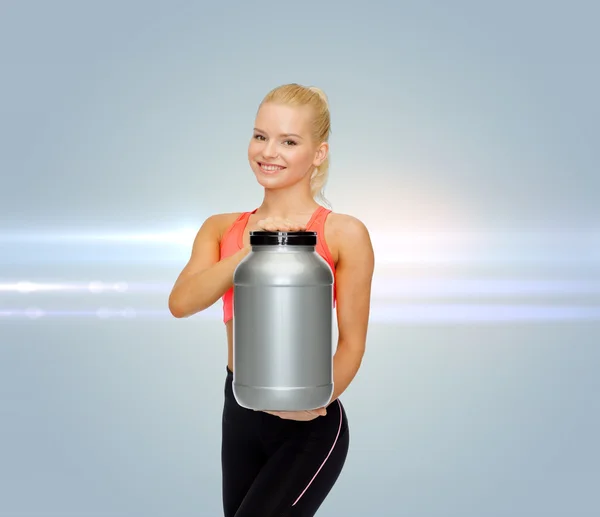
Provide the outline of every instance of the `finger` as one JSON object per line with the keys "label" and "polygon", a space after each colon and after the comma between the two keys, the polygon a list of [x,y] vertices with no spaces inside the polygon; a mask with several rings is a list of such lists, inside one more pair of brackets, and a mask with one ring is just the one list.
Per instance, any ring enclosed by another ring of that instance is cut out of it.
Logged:
{"label": "finger", "polygon": [[283,419],[288,420],[293,420],[302,419],[303,415],[298,414],[298,412],[290,411],[284,411],[280,412],[277,412],[277,416],[278,416]]}
{"label": "finger", "polygon": [[288,232],[292,232],[303,231],[304,229],[303,227],[298,225],[292,224],[285,225],[281,224],[283,225],[278,225],[276,226],[277,230],[275,231]]}
{"label": "finger", "polygon": [[300,231],[303,227],[302,225],[296,222],[290,221],[288,221],[287,224],[288,231]]}
{"label": "finger", "polygon": [[307,411],[303,411],[305,412],[296,412],[295,416],[293,418],[294,420],[303,421],[310,421],[318,417],[316,416]]}
{"label": "finger", "polygon": [[303,227],[302,225],[289,219],[286,219],[285,222],[286,231],[300,231],[304,228]]}
{"label": "finger", "polygon": [[272,225],[272,221],[270,218],[266,218],[266,219],[259,220],[256,224],[257,227],[260,228],[265,229],[270,226]]}
{"label": "finger", "polygon": [[279,231],[283,232],[300,231],[305,231],[306,226],[292,221],[288,219],[284,220],[276,220],[272,218],[268,218],[261,220],[256,223],[257,228],[261,229],[265,231],[271,231],[275,232]]}
{"label": "finger", "polygon": [[309,421],[314,419],[319,416],[314,414],[307,410],[303,411],[287,411],[281,412],[279,416],[284,419],[288,420],[303,421]]}

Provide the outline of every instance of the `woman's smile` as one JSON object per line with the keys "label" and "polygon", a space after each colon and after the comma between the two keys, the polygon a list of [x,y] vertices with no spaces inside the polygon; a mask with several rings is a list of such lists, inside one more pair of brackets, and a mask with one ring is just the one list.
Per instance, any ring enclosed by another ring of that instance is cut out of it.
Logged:
{"label": "woman's smile", "polygon": [[264,162],[257,162],[262,172],[266,174],[273,174],[285,169],[285,167],[279,165],[271,164]]}

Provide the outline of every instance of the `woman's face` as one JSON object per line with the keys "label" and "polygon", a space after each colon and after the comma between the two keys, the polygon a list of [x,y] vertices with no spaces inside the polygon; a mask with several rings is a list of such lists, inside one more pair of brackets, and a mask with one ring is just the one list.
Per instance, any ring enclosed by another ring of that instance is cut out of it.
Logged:
{"label": "woman's face", "polygon": [[280,188],[292,185],[304,179],[309,181],[314,168],[323,162],[327,153],[327,144],[315,145],[311,137],[310,125],[312,112],[309,107],[292,107],[284,105],[271,103],[265,103],[260,108],[256,117],[254,130],[248,149],[248,157],[250,165],[259,183],[266,188]]}

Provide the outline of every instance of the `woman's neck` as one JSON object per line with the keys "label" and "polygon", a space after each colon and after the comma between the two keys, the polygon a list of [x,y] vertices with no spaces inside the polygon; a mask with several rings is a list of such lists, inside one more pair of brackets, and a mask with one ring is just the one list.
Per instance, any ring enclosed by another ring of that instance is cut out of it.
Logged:
{"label": "woman's neck", "polygon": [[295,192],[291,189],[281,189],[273,190],[265,189],[263,201],[257,211],[261,218],[272,217],[291,218],[312,215],[316,209],[320,206],[312,197],[310,193],[302,192]]}

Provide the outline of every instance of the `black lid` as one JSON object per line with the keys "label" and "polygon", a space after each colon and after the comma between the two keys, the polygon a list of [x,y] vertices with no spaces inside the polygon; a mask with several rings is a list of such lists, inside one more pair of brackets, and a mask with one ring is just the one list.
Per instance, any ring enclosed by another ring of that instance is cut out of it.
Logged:
{"label": "black lid", "polygon": [[304,246],[315,246],[317,243],[317,233],[304,231],[284,232],[262,231],[250,231],[250,245],[281,245]]}

